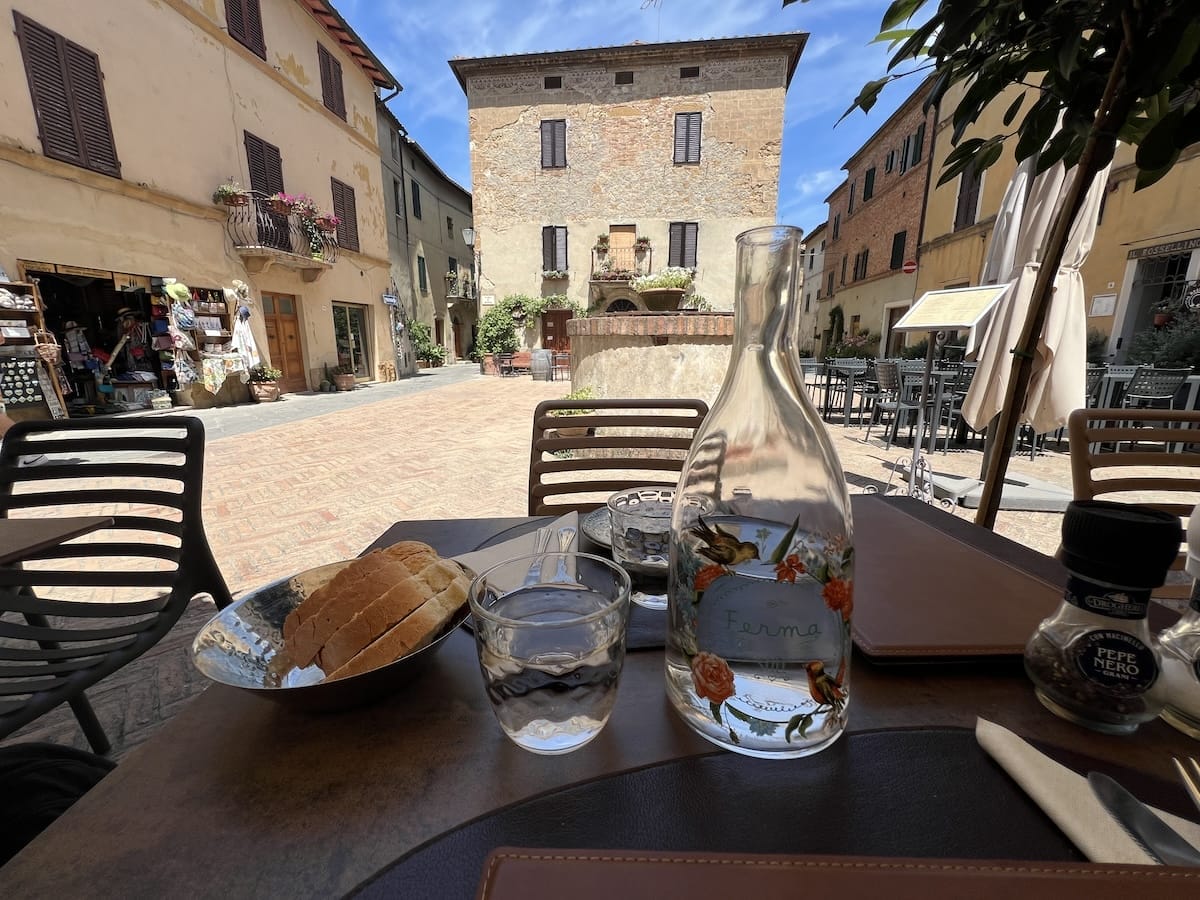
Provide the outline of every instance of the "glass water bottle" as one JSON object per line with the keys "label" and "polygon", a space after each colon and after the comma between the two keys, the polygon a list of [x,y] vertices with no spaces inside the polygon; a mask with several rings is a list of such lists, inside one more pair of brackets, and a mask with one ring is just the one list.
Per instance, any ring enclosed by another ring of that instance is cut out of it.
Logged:
{"label": "glass water bottle", "polygon": [[798,228],[774,226],[747,231],[737,238],[734,344],[724,384],[694,442],[679,482],[672,521],[666,678],[669,699],[686,722],[705,738],[729,750],[766,758],[798,757],[816,752],[835,742],[845,728],[849,699],[850,628],[853,591],[853,553],[850,503],[842,468],[823,423],[806,395],[794,339],[803,272],[803,246]]}

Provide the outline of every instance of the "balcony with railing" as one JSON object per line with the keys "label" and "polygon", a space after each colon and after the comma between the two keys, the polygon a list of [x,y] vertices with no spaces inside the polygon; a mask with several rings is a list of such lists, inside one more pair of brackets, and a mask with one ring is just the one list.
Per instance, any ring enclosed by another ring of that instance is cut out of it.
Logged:
{"label": "balcony with railing", "polygon": [[638,247],[610,247],[592,250],[591,281],[596,282],[627,282],[638,276],[649,274],[652,270],[653,250],[649,247]]}
{"label": "balcony with railing", "polygon": [[304,281],[313,282],[336,263],[339,249],[335,230],[324,227],[316,220],[301,217],[262,194],[250,192],[244,196],[245,203],[228,204],[227,233],[250,274],[266,272],[273,264],[299,270]]}
{"label": "balcony with railing", "polygon": [[445,277],[446,287],[446,299],[448,303],[463,301],[475,301],[477,297],[476,287],[468,276],[448,273]]}

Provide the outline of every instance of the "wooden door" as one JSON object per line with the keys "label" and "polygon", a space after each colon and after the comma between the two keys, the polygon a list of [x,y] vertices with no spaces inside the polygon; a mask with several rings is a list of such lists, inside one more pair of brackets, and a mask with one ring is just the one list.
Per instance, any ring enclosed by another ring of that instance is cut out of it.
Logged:
{"label": "wooden door", "polygon": [[609,254],[613,268],[633,271],[636,267],[634,246],[636,235],[636,225],[610,225],[609,232]]}
{"label": "wooden door", "polygon": [[282,294],[271,294],[263,292],[262,299],[265,327],[271,364],[283,372],[279,382],[281,390],[288,392],[308,390],[300,338],[300,329],[295,296]]}
{"label": "wooden door", "polygon": [[571,310],[546,310],[542,315],[542,339],[541,344],[543,349],[564,352],[569,351],[570,347],[566,324],[573,315]]}

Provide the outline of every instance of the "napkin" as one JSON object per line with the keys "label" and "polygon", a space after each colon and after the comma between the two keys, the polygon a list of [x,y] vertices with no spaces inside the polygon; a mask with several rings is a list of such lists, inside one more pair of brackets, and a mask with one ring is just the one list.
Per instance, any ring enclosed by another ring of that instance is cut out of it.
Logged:
{"label": "napkin", "polygon": [[[451,557],[457,561],[477,575],[494,566],[513,558],[531,555],[537,552],[537,529],[532,529],[527,533],[503,542],[477,550]],[[561,528],[570,527],[575,529],[575,535],[568,550],[578,550],[579,518],[577,511],[571,511],[548,524],[551,536],[547,552],[559,551],[558,533]]]}
{"label": "napkin", "polygon": [[[1011,731],[979,717],[976,726],[976,737],[979,744],[1019,785],[1092,862],[1122,864],[1154,865],[1155,861],[1126,833],[1094,795],[1085,777],[1051,760]],[[1156,814],[1194,846],[1200,849],[1200,826],[1152,807]]]}

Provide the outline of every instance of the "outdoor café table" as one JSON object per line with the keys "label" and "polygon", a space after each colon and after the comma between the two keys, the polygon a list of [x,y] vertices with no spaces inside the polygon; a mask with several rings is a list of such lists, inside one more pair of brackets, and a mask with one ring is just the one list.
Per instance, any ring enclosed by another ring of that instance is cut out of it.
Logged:
{"label": "outdoor caf\u00e9 table", "polygon": [[[849,742],[869,738],[875,729],[972,728],[978,714],[1030,738],[1169,780],[1171,754],[1195,753],[1195,744],[1162,722],[1151,722],[1127,739],[1094,734],[1050,715],[1036,700],[1019,661],[953,666],[876,666],[856,654],[851,678],[850,736],[809,760],[762,762],[719,752],[691,732],[672,711],[664,692],[662,651],[639,650],[628,653],[614,712],[605,730],[588,746],[564,756],[537,756],[517,748],[499,731],[484,693],[472,636],[461,630],[450,636],[420,678],[384,702],[340,713],[319,715],[292,712],[251,693],[214,685],[195,698],[0,871],[0,893],[5,899],[31,897],[330,897],[344,894],[406,854],[461,825],[530,798],[615,773],[634,773],[673,760],[742,764],[783,784],[810,765],[837,765]],[[887,512],[885,504],[918,522],[895,533],[897,543],[934,532],[1048,579],[1062,578],[1057,562],[914,499],[855,497],[856,519]],[[377,543],[425,539],[447,555],[466,551],[528,518],[397,522]],[[903,778],[885,798],[846,795],[842,815],[852,822],[872,818],[873,802],[909,803]],[[894,603],[903,604],[921,590],[953,599],[939,572],[922,579],[897,579]],[[917,812],[908,823],[877,822],[877,831],[917,840],[936,813]],[[628,815],[667,821],[686,812],[681,809],[632,809]],[[553,846],[563,822],[546,821],[542,846]],[[480,869],[474,860],[462,863],[463,877],[474,886]],[[812,822],[787,821],[779,827],[801,836]],[[934,845],[921,856],[947,855]],[[431,895],[442,897],[434,872]],[[610,842],[583,846],[618,846],[615,831]],[[830,827],[822,814],[814,827]]]}
{"label": "outdoor caf\u00e9 table", "polygon": [[0,518],[0,565],[20,561],[36,553],[53,547],[112,524],[113,518],[105,516],[75,517]]}
{"label": "outdoor caf\u00e9 table", "polygon": [[827,421],[832,410],[831,401],[835,381],[843,381],[845,387],[843,417],[843,427],[848,427],[854,403],[854,395],[858,385],[858,379],[865,376],[867,372],[867,367],[865,362],[860,365],[840,365],[833,363],[826,364],[826,381],[822,417]]}

